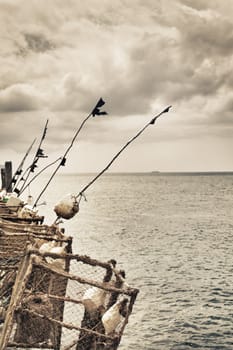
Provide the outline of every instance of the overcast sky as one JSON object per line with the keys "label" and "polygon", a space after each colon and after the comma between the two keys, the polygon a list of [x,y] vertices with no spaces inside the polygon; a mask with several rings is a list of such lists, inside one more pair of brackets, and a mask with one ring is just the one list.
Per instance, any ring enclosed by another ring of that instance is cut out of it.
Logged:
{"label": "overcast sky", "polygon": [[49,121],[46,139],[42,147],[49,158],[40,162],[41,167],[63,155],[80,123],[90,112],[101,96],[106,102],[104,109],[109,115],[91,118],[85,126],[68,155],[67,165],[62,171],[77,172],[101,170],[128,140],[154,116],[167,106],[172,105],[172,109],[147,129],[134,143],[130,145],[112,167],[110,171],[180,171],[233,170],[233,94],[232,90],[233,80],[233,1],[211,0],[85,0],[49,0],[45,1],[27,0],[0,0],[1,47],[0,52],[0,164],[7,160],[13,160],[15,168],[36,136],[38,143],[47,117]]}

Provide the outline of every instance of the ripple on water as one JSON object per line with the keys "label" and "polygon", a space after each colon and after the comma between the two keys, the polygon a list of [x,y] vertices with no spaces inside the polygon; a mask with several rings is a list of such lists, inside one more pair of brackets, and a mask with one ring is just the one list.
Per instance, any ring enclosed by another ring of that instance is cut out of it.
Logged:
{"label": "ripple on water", "polygon": [[[141,289],[122,340],[119,350],[173,350],[206,349],[233,350],[233,337],[232,333],[233,315],[232,308],[233,298],[232,294],[233,290],[232,218],[233,176],[156,176],[146,175],[113,175],[103,176],[88,193],[88,202],[83,202],[79,213],[72,222],[68,222],[66,232],[74,237],[75,251],[81,254],[86,254],[104,260],[115,258],[121,268],[125,268],[128,282]],[[73,193],[78,184],[86,184],[91,176],[78,176],[60,177],[48,191],[48,195],[45,199],[53,205],[61,198],[61,189],[65,189],[66,193]]]}

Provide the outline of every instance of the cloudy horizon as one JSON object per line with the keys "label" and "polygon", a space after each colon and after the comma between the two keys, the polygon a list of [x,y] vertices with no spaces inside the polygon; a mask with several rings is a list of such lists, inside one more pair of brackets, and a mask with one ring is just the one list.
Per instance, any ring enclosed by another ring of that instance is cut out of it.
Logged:
{"label": "cloudy horizon", "polygon": [[49,158],[41,161],[41,167],[63,155],[84,118],[89,114],[101,96],[106,102],[102,109],[108,112],[108,116],[97,116],[88,120],[67,157],[67,165],[61,172],[96,172],[103,168],[123,145],[157,114],[167,106],[172,105],[171,110],[152,125],[119,157],[110,170],[120,172],[169,171],[233,171],[232,147],[233,143],[232,91],[233,79],[231,74],[233,63],[233,26],[231,16],[233,4],[215,0],[178,0],[170,1],[132,0],[106,1],[88,0],[84,3],[73,0],[50,0],[46,2],[14,0],[0,0],[1,45],[0,88],[0,164],[11,159],[16,168],[35,136],[39,142],[45,122],[49,119],[47,134],[42,147]]}

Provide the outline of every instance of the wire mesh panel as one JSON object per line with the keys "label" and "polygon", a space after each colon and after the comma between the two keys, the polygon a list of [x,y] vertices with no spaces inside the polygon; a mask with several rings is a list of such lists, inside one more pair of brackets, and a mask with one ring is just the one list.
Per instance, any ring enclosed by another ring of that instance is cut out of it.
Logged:
{"label": "wire mesh panel", "polygon": [[[102,263],[85,256],[66,254],[62,255],[53,253],[41,254],[35,249],[29,252],[31,268],[24,273],[24,282],[15,292],[14,299],[19,301],[14,304],[12,300],[9,308],[13,314],[10,332],[7,342],[7,347],[24,348],[48,348],[65,350],[72,349],[80,350],[103,349],[117,349],[125,326],[132,309],[138,290],[128,287],[121,275],[110,262]],[[62,261],[72,260],[72,270],[70,273],[66,268],[67,264],[60,265]],[[80,271],[81,267],[85,271],[79,275],[76,271]]]}
{"label": "wire mesh panel", "polygon": [[[14,343],[18,343],[38,347],[44,346],[51,347],[59,350],[61,333],[61,325],[58,323],[51,323],[47,318],[54,318],[60,323],[63,319],[64,300],[58,299],[66,294],[67,278],[62,276],[56,275],[40,266],[33,265],[32,271],[27,283],[19,306],[16,311],[16,327],[14,337]],[[49,295],[55,295],[59,298],[53,298]],[[41,315],[44,317],[37,316],[37,314]]]}
{"label": "wire mesh panel", "polygon": [[[20,341],[25,339],[25,336],[21,338],[20,328],[18,326],[20,317],[16,309],[17,303],[22,303],[22,291],[27,288],[26,281],[30,284],[31,289],[41,291],[37,288],[42,286],[42,281],[44,281],[44,285],[53,278],[47,273],[46,275],[41,269],[34,269],[30,270],[30,263],[33,267],[32,260],[32,256],[28,250],[31,247],[35,247],[38,249],[46,242],[54,242],[58,245],[64,244],[68,247],[67,251],[71,252],[71,247],[72,239],[63,235],[62,231],[56,226],[39,225],[32,223],[28,224],[22,223],[15,223],[4,219],[0,219],[0,332],[1,338],[5,337],[4,331],[6,334],[6,338],[9,338],[8,334],[9,330],[15,333],[14,337],[11,336],[11,340],[18,337]],[[49,305],[44,298],[40,299],[29,298],[27,302],[38,306],[43,309],[43,304]],[[56,311],[60,318],[62,318],[64,303],[55,302],[51,310]],[[67,278],[61,277],[58,280],[54,279],[54,287],[57,291],[56,284],[63,285],[62,296],[66,291]],[[40,327],[36,327],[38,332],[43,332]],[[20,296],[16,303],[14,303],[14,298]],[[26,258],[26,267],[23,263]],[[36,325],[36,320],[31,320]],[[51,281],[48,286],[52,286]],[[57,349],[60,344],[56,344]],[[22,281],[25,283],[21,286]],[[56,338],[60,339],[60,335]],[[59,331],[57,326],[57,333]],[[23,324],[25,323],[23,318]]]}
{"label": "wire mesh panel", "polygon": [[0,228],[0,327],[4,321],[10,301],[15,283],[16,276],[18,271],[18,267],[20,263],[24,256],[24,254],[27,244],[28,238],[28,234],[7,234]]}
{"label": "wire mesh panel", "polygon": [[7,220],[0,219],[0,350],[11,348],[20,349],[24,348],[66,350],[70,349],[81,350],[113,350],[117,348],[131,312],[138,290],[130,287],[126,284],[124,271],[117,271],[115,260],[103,262],[84,256],[72,254],[72,238],[64,235],[57,225],[51,226],[11,222]]}

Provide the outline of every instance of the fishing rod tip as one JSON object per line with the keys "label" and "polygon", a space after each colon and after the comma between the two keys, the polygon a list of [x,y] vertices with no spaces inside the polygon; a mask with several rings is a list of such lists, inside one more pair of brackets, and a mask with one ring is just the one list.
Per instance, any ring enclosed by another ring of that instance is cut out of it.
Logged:
{"label": "fishing rod tip", "polygon": [[169,107],[168,105],[168,107],[164,109],[163,113],[169,112],[169,111],[172,106],[171,104]]}
{"label": "fishing rod tip", "polygon": [[157,119],[158,118],[163,114],[167,112],[169,112],[169,111],[172,106],[171,105],[167,107],[161,112],[151,120],[149,124],[153,125]]}

